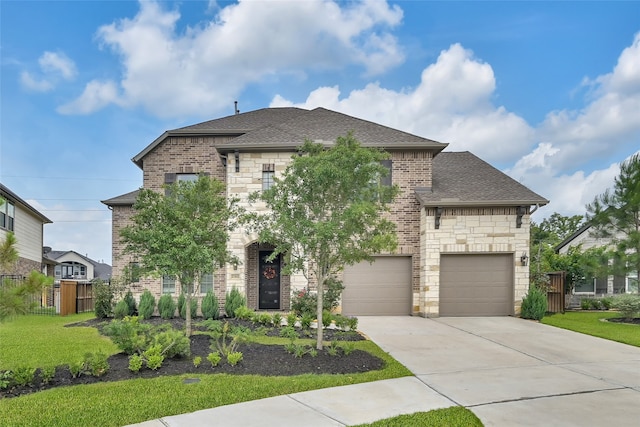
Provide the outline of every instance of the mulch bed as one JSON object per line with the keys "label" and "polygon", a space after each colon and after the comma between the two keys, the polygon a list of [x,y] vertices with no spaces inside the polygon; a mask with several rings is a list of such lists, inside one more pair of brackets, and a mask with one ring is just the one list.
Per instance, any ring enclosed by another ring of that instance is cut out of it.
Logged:
{"label": "mulch bed", "polygon": [[[144,368],[137,373],[128,370],[129,360],[127,354],[121,353],[108,357],[109,369],[107,373],[100,377],[85,375],[73,378],[67,365],[57,366],[54,378],[49,382],[43,385],[37,371],[34,383],[28,386],[0,390],[0,398],[9,398],[57,387],[73,385],[125,380],[139,378],[153,378],[170,375],[219,373],[239,375],[286,376],[305,374],[352,374],[381,369],[385,366],[382,360],[364,351],[356,350],[347,355],[340,352],[336,356],[329,355],[326,350],[321,351],[314,357],[308,354],[298,357],[286,352],[283,345],[263,345],[251,343],[239,345],[237,350],[243,353],[243,359],[234,367],[222,360],[218,366],[212,367],[206,358],[211,351],[211,336],[195,334],[191,338],[191,357],[166,359],[157,371]],[[355,332],[346,333],[330,329],[324,329],[324,341],[352,341],[365,339],[361,335]],[[91,326],[100,329],[106,324],[104,320],[93,319],[73,326]],[[232,324],[245,326],[253,330],[259,327],[251,322],[228,319]],[[269,336],[279,336],[279,328],[263,328],[263,333]],[[183,319],[174,319],[170,321],[175,328],[184,329]],[[202,356],[202,363],[196,368],[193,363],[194,356]],[[316,339],[315,332],[312,328],[311,336],[301,331],[299,336]],[[167,322],[154,317],[147,322],[158,324]]]}

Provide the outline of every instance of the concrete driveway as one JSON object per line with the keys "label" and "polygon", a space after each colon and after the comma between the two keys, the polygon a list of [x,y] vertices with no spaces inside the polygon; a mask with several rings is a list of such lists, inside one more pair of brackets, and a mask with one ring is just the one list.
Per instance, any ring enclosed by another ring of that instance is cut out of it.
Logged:
{"label": "concrete driveway", "polygon": [[443,397],[474,412],[486,426],[640,426],[640,348],[572,332],[517,318],[505,317],[479,318],[450,318],[428,319],[416,317],[360,317],[358,327],[383,349],[413,372],[418,380]]}

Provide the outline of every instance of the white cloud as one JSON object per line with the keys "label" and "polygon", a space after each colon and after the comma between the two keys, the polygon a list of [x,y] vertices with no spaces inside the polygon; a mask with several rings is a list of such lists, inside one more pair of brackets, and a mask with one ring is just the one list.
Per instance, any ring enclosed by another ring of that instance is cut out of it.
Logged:
{"label": "white cloud", "polygon": [[20,77],[20,82],[26,89],[37,92],[47,92],[53,90],[61,79],[68,80],[73,80],[77,74],[75,63],[62,52],[53,52],[45,51],[38,60],[41,77],[37,77],[32,73],[25,71],[21,72]]}
{"label": "white cloud", "polygon": [[510,161],[526,153],[533,141],[533,131],[524,119],[491,102],[495,89],[495,78],[491,66],[475,58],[472,52],[455,43],[448,49],[441,52],[435,63],[428,66],[422,73],[420,82],[415,88],[396,91],[383,88],[377,83],[369,84],[363,89],[353,91],[341,100],[339,87],[322,87],[312,91],[304,102],[295,104],[279,96],[274,97],[270,106],[295,105],[304,108],[314,108],[320,106],[340,111],[440,141],[451,143],[454,151],[469,150],[487,160],[496,161]]}
{"label": "white cloud", "polygon": [[[161,117],[171,117],[217,111],[229,105],[246,86],[273,75],[302,75],[309,70],[326,69],[341,69],[347,66],[361,66],[365,74],[379,74],[405,60],[396,38],[387,31],[402,21],[402,10],[397,6],[390,6],[383,0],[372,0],[343,4],[328,0],[313,0],[294,2],[260,2],[242,1],[221,8],[214,19],[196,27],[189,27],[179,35],[175,29],[181,15],[177,10],[167,11],[157,2],[141,2],[138,14],[133,19],[123,19],[98,29],[97,38],[102,46],[115,52],[121,59],[124,71],[118,86],[123,90],[116,99],[107,91],[103,100],[93,96],[93,105],[98,108],[117,100],[121,105],[140,106]],[[209,9],[217,7],[217,3],[209,3]],[[91,89],[96,97],[101,93]],[[73,101],[70,105],[85,103]]]}
{"label": "white cloud", "polygon": [[86,85],[84,92],[80,97],[69,103],[59,106],[56,110],[61,114],[90,114],[112,103],[120,105],[123,105],[123,101],[119,98],[118,89],[115,83],[111,81],[92,81]]}

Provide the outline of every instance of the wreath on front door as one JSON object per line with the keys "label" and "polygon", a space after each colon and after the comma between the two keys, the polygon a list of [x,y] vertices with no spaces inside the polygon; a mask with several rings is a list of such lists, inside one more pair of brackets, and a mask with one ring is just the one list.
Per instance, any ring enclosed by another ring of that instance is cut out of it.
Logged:
{"label": "wreath on front door", "polygon": [[263,275],[266,279],[270,280],[275,278],[277,274],[275,269],[273,267],[269,266],[270,267],[266,267],[263,271]]}

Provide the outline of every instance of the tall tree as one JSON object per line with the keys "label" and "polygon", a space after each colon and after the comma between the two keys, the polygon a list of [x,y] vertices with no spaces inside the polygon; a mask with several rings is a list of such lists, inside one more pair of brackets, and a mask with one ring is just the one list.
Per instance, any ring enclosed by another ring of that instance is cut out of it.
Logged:
{"label": "tall tree", "polygon": [[179,181],[166,187],[166,195],[147,189],[142,189],[134,205],[135,214],[131,217],[133,224],[124,228],[120,233],[125,246],[124,252],[130,254],[139,262],[142,274],[177,277],[186,300],[186,317],[185,328],[187,336],[191,336],[191,305],[195,295],[199,292],[201,278],[205,274],[212,274],[217,267],[227,262],[237,262],[236,258],[226,249],[230,231],[235,228],[238,213],[237,199],[226,197],[224,183],[202,175],[195,182]]}
{"label": "tall tree", "polygon": [[611,240],[614,253],[614,268],[619,272],[628,273],[636,271],[636,278],[640,280],[640,153],[637,153],[621,164],[619,175],[615,178],[613,188],[596,197],[592,203],[587,206],[587,218],[591,225],[594,235]]}
{"label": "tall tree", "polygon": [[322,323],[324,290],[328,280],[333,280],[344,267],[365,260],[372,260],[372,254],[395,250],[397,243],[395,224],[388,219],[388,206],[399,191],[397,186],[385,185],[383,179],[390,172],[381,162],[388,159],[388,154],[376,149],[364,148],[351,134],[340,138],[329,148],[307,141],[301,147],[298,155],[294,155],[280,179],[276,177],[272,188],[253,196],[265,202],[270,213],[252,215],[253,228],[259,232],[259,241],[275,245],[272,258],[282,253],[287,261],[283,273],[302,272],[307,279],[314,278],[317,288],[317,317],[318,321],[317,348],[322,349]]}

